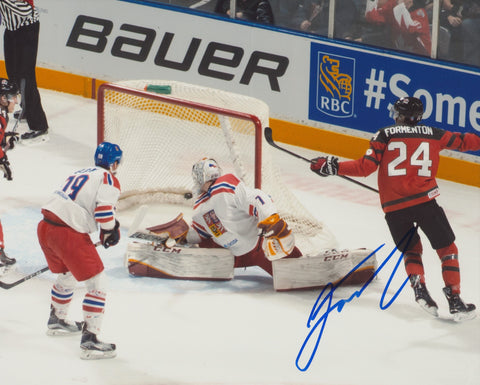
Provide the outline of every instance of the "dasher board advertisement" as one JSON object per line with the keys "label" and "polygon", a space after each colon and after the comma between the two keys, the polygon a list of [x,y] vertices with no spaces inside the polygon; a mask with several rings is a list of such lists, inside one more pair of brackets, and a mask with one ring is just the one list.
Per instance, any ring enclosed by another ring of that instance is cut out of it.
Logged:
{"label": "dasher board advertisement", "polygon": [[[347,49],[343,47],[311,42],[310,64],[309,119],[374,133],[381,127],[391,125],[393,121],[389,113],[392,103],[400,97],[407,96],[414,96],[422,99],[425,109],[422,123],[452,131],[464,132],[480,132],[480,73],[459,68],[446,67],[439,64],[369,51]],[[472,154],[480,155],[479,151]]]}

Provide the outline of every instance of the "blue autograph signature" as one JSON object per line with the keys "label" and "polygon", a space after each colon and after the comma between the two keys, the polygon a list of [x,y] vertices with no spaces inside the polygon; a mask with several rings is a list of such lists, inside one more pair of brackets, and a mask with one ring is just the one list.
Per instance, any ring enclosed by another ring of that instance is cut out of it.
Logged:
{"label": "blue autograph signature", "polygon": [[[295,363],[297,368],[301,371],[306,371],[311,364],[317,350],[324,331],[329,314],[335,309],[340,313],[345,305],[356,297],[360,297],[364,291],[376,276],[393,256],[398,249],[396,246],[389,255],[377,269],[369,280],[358,290],[353,293],[349,298],[340,300],[333,304],[333,293],[344,281],[373,255],[386,245],[384,243],[375,250],[358,264],[340,281],[335,284],[330,283],[325,286],[317,298],[308,318],[307,326],[310,330],[298,353]],[[399,257],[383,291],[379,305],[382,310],[387,309],[395,300],[403,289],[409,279],[407,277],[400,287],[390,300],[385,304],[386,293],[397,270],[403,259],[403,251]],[[317,338],[311,351],[306,364],[302,366],[300,363],[303,357],[307,355],[306,349],[308,344],[315,334],[317,334]],[[407,233],[404,239],[408,237],[407,248],[416,230],[416,227]],[[319,313],[323,310],[323,314]]]}

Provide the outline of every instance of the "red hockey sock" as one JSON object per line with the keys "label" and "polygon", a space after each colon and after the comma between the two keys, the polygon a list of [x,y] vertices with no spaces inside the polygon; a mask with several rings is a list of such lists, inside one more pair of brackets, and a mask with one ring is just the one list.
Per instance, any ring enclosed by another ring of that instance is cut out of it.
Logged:
{"label": "red hockey sock", "polygon": [[413,275],[420,275],[420,283],[425,283],[424,270],[422,259],[423,248],[420,239],[415,245],[408,250],[404,252],[404,260],[405,268],[406,272],[409,277]]}

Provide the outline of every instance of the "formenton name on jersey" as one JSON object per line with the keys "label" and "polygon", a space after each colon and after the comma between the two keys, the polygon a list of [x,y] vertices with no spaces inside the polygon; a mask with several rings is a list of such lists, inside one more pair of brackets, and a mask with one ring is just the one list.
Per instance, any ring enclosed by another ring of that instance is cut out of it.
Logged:
{"label": "formenton name on jersey", "polygon": [[394,126],[387,128],[385,128],[384,132],[387,137],[392,136],[396,134],[403,134],[428,135],[433,136],[434,132],[432,128],[432,127],[421,125],[423,126]]}

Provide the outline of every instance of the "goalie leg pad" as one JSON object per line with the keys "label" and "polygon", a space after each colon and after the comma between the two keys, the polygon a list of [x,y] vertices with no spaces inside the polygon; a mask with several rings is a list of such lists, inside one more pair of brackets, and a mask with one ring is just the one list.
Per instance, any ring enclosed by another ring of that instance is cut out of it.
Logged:
{"label": "goalie leg pad", "polygon": [[330,283],[335,284],[341,282],[342,285],[362,285],[372,278],[377,268],[377,263],[376,256],[372,250],[366,249],[345,250],[330,249],[326,249],[313,256],[305,256],[298,258],[285,258],[273,261],[273,277],[275,290],[281,291],[319,287],[323,287]]}
{"label": "goalie leg pad", "polygon": [[229,280],[233,278],[234,272],[234,257],[228,250],[219,248],[211,249],[192,247],[167,247],[161,244],[150,244],[135,242],[130,242],[127,247],[128,270],[131,275],[164,278],[203,280]]}

